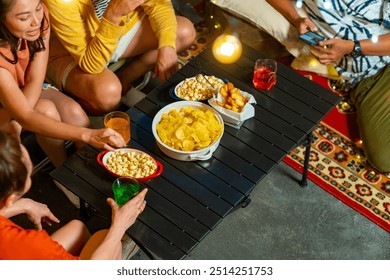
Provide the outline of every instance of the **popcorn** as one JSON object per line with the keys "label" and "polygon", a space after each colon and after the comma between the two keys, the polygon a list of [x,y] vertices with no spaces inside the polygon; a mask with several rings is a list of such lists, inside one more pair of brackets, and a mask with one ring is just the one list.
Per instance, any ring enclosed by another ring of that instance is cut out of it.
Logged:
{"label": "popcorn", "polygon": [[204,76],[200,74],[195,77],[187,78],[180,84],[175,88],[175,94],[180,98],[187,100],[206,100],[212,97],[214,93],[219,87],[224,85],[223,81],[219,79],[214,76]]}
{"label": "popcorn", "polygon": [[128,176],[136,178],[141,178],[146,177],[152,175],[156,171],[157,167],[156,163],[153,158],[145,153],[120,151],[112,153],[107,159],[106,164],[106,168],[112,172],[121,176]]}

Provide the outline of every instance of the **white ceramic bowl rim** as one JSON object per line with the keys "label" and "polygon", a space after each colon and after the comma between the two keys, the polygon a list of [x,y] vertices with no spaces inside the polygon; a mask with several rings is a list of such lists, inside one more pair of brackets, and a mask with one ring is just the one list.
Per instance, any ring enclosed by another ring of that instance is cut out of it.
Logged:
{"label": "white ceramic bowl rim", "polygon": [[[183,155],[193,155],[202,154],[200,155],[206,154],[207,151],[213,148],[213,145],[220,140],[224,132],[224,124],[223,120],[221,116],[215,109],[208,105],[198,101],[176,101],[162,108],[155,116],[152,123],[152,128],[153,134],[155,138],[159,143],[161,145],[167,149]],[[222,131],[219,137],[213,141],[210,145],[202,149],[191,151],[184,151],[175,149],[167,145],[162,141],[158,135],[156,128],[157,125],[160,121],[162,114],[167,113],[172,109],[176,109],[179,110],[185,107],[190,107],[201,108],[209,110],[213,112],[217,119],[222,125]]]}
{"label": "white ceramic bowl rim", "polygon": [[[176,85],[174,89],[174,93],[176,97],[182,99],[184,101],[204,101],[209,99],[213,97],[211,96],[207,98],[194,100],[187,100],[177,95],[177,89],[183,84],[185,80],[182,81]],[[193,77],[187,78],[185,79],[189,80],[196,80],[196,76]],[[215,79],[221,81],[223,84],[223,80],[219,78],[215,77]],[[207,86],[207,82],[205,82],[206,84]],[[218,90],[218,89],[219,88],[215,89]],[[211,85],[210,86],[211,88]]]}

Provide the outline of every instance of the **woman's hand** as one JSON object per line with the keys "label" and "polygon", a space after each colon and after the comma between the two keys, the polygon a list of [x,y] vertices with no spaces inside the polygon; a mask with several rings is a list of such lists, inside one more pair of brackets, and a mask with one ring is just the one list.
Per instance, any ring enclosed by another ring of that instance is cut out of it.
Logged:
{"label": "woman's hand", "polygon": [[158,51],[157,61],[156,64],[154,74],[155,77],[159,77],[160,82],[162,82],[169,78],[171,76],[177,71],[178,67],[178,57],[175,49],[171,47],[165,46],[167,47],[161,47]]}
{"label": "woman's hand", "polygon": [[46,204],[43,204],[30,199],[25,198],[21,198],[22,201],[26,210],[26,214],[28,218],[35,226],[35,227],[38,231],[42,230],[42,221],[51,226],[52,222],[58,223],[60,222],[58,218],[52,213]]}
{"label": "woman's hand", "polygon": [[114,150],[114,148],[109,144],[111,144],[116,147],[122,147],[126,146],[126,144],[122,136],[111,128],[104,128],[102,129],[87,129],[87,131],[82,137],[83,141],[95,147],[99,148],[103,148],[109,150]]}
{"label": "woman's hand", "polygon": [[320,63],[325,64],[338,63],[341,59],[344,56],[352,51],[354,46],[354,42],[349,40],[337,39],[330,39],[328,40],[320,41],[318,46],[314,46],[310,52],[318,59]]}
{"label": "woman's hand", "polygon": [[146,206],[145,196],[148,190],[144,188],[142,191],[129,201],[121,207],[118,206],[115,201],[111,198],[106,199],[108,203],[112,209],[112,227],[117,229],[124,233],[135,221],[137,219],[138,215],[142,213]]}

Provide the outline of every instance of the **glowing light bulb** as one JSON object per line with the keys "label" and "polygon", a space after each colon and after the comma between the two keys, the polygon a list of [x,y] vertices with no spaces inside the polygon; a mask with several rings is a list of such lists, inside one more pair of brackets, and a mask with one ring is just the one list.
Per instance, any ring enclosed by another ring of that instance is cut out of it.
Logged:
{"label": "glowing light bulb", "polygon": [[241,43],[237,37],[232,35],[223,34],[216,38],[217,39],[213,42],[212,49],[213,54],[216,60],[222,63],[227,64],[233,63],[239,59],[242,53],[242,47]]}
{"label": "glowing light bulb", "polygon": [[377,35],[372,35],[371,39],[372,43],[377,43],[379,38],[378,37]]}

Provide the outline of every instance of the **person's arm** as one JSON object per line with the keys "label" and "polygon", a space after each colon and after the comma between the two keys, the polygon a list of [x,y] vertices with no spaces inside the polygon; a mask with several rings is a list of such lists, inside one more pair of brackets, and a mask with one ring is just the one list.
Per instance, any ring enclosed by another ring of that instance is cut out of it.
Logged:
{"label": "person's arm", "polygon": [[109,198],[107,200],[112,209],[112,219],[111,226],[107,234],[102,242],[91,255],[91,259],[97,260],[108,259],[113,259],[117,246],[120,242],[126,230],[133,224],[140,213],[140,209],[143,211],[146,205],[145,196],[147,192],[147,189],[144,189],[137,195],[132,199],[121,207],[118,206],[113,199]]}
{"label": "person's arm", "polygon": [[292,1],[290,0],[265,0],[272,6],[280,13],[294,26],[295,26],[299,33],[302,34],[308,31],[317,31],[318,29],[314,23],[308,18],[301,17],[298,13]]}
{"label": "person's arm", "polygon": [[176,42],[177,22],[174,10],[171,1],[167,0],[159,1],[157,5],[155,0],[149,0],[141,5],[145,12],[149,16],[149,20],[158,40],[158,54],[155,69],[155,76],[159,77],[160,81],[164,81],[177,71],[178,65],[178,58],[176,50]]}
{"label": "person's arm", "polygon": [[[319,42],[319,46],[314,47],[310,52],[323,64],[338,63],[342,57],[352,52],[354,48],[354,41],[350,40],[336,39],[330,39]],[[360,40],[361,51],[363,55],[368,55],[379,56],[390,55],[390,33],[378,37],[378,43],[373,43],[371,39]],[[332,46],[328,47],[324,48],[324,46]]]}
{"label": "person's arm", "polygon": [[22,90],[28,102],[32,108],[34,108],[39,98],[42,91],[42,85],[44,81],[48,59],[49,46],[50,34],[50,27],[48,11],[45,5],[41,5],[42,9],[43,9],[48,22],[43,23],[45,24],[44,30],[45,29],[43,38],[46,49],[42,51],[35,53],[34,59],[29,63],[29,68],[26,74],[25,79],[25,84]]}
{"label": "person's arm", "polygon": [[70,125],[51,118],[34,111],[28,102],[22,91],[19,88],[16,82],[10,72],[4,68],[0,68],[0,101],[3,106],[8,112],[24,129],[50,137],[59,139],[84,142],[92,145],[98,148],[114,149],[107,144],[110,142],[114,143],[117,147],[123,147],[125,143],[122,137],[112,129],[92,129]]}
{"label": "person's arm", "polygon": [[52,221],[56,223],[61,222],[54,215],[46,205],[27,198],[21,198],[11,205],[11,206],[0,209],[0,215],[9,218],[22,214],[26,214],[29,219],[35,226],[37,230],[42,230],[42,221],[43,221],[50,225]]}

